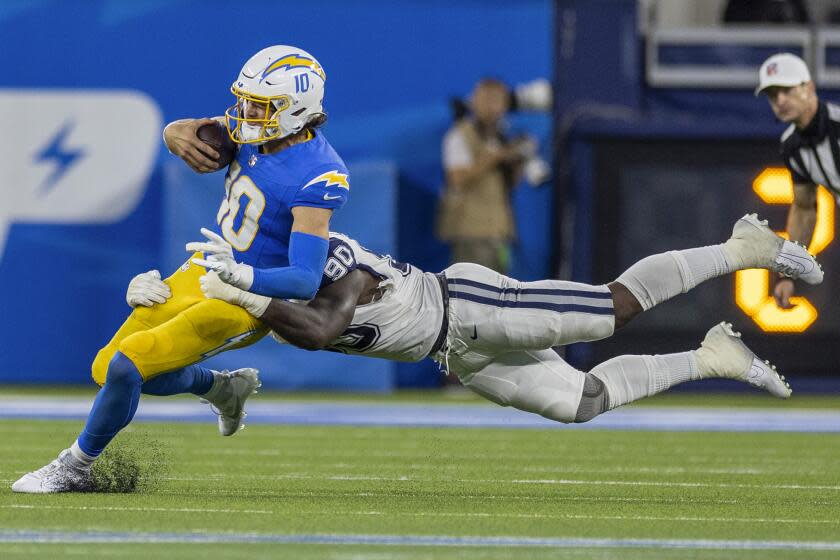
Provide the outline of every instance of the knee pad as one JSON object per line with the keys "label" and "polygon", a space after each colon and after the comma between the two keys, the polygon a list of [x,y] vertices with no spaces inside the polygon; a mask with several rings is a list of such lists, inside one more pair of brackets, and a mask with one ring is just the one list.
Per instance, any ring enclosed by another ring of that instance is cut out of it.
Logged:
{"label": "knee pad", "polygon": [[108,370],[109,364],[117,351],[116,347],[112,345],[109,345],[99,350],[91,366],[91,378],[101,387],[105,382]]}
{"label": "knee pad", "polygon": [[167,333],[162,333],[151,331],[142,331],[133,334],[121,341],[118,348],[119,352],[126,356],[133,361],[135,365],[142,367],[146,362],[150,356],[157,356],[168,355],[173,351],[175,344],[171,336]]}
{"label": "knee pad", "polygon": [[[142,331],[133,334],[123,340],[119,345],[119,351],[127,356],[142,355],[151,352],[155,347],[160,346],[159,336],[149,331]],[[165,352],[167,349],[163,349]]]}
{"label": "knee pad", "polygon": [[581,423],[586,422],[606,411],[609,405],[608,392],[603,382],[592,374],[587,373],[585,377],[583,391],[581,399],[574,421],[576,423]]}

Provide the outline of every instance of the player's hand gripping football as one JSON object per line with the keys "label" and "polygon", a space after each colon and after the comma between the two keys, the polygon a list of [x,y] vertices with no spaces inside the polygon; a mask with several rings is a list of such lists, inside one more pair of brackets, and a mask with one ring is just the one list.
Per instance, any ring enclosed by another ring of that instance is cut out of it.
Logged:
{"label": "player's hand gripping football", "polygon": [[151,270],[136,276],[129,283],[126,295],[126,300],[129,306],[133,308],[140,306],[151,307],[157,304],[163,304],[172,296],[170,286],[161,280],[161,276],[159,270]]}
{"label": "player's hand gripping football", "polygon": [[207,238],[207,242],[191,242],[186,245],[186,250],[192,252],[199,252],[203,253],[204,258],[193,258],[192,262],[207,269],[216,272],[222,281],[247,291],[253,283],[253,268],[247,264],[237,263],[234,259],[231,245],[223,237],[203,227],[200,232]]}
{"label": "player's hand gripping football", "polygon": [[219,153],[207,144],[197,137],[197,131],[201,126],[214,123],[214,119],[203,118],[201,119],[185,119],[170,123],[164,130],[164,141],[170,151],[175,155],[181,158],[195,171],[199,173],[209,173],[219,170]]}

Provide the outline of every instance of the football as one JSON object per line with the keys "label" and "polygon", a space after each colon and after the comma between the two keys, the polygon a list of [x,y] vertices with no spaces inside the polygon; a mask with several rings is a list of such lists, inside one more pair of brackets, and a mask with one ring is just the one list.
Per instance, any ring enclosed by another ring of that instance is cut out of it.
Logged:
{"label": "football", "polygon": [[219,154],[219,161],[220,168],[228,166],[234,157],[236,148],[234,143],[229,136],[226,127],[220,122],[217,121],[211,124],[207,124],[203,125],[197,129],[196,134],[199,139],[216,150]]}

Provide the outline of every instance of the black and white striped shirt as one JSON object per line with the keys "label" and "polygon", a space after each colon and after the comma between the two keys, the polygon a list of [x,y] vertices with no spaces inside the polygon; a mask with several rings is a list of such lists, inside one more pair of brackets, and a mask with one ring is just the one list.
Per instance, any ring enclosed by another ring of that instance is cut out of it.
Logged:
{"label": "black and white striped shirt", "polygon": [[793,123],[781,136],[781,149],[782,155],[795,183],[810,183],[822,185],[832,190],[840,201],[840,106],[829,103],[820,102],[815,117],[805,129],[799,131]]}

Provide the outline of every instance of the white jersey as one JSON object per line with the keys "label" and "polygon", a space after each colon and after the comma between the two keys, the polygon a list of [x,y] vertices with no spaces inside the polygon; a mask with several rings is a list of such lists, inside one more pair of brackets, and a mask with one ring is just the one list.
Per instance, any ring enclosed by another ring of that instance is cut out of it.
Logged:
{"label": "white jersey", "polygon": [[576,342],[596,340],[611,336],[614,326],[614,314],[611,293],[607,286],[596,286],[556,280],[521,282],[476,264],[460,263],[453,265],[440,274],[426,273],[410,265],[395,261],[390,256],[373,253],[345,235],[332,232],[321,288],[339,280],[355,269],[364,270],[380,280],[381,297],[368,304],[357,306],[351,323],[344,332],[329,345],[329,350],[401,361],[417,361],[429,356],[466,381],[473,375],[504,355],[516,357],[518,352],[544,350]]}
{"label": "white jersey", "polygon": [[361,269],[380,279],[381,297],[368,304],[357,306],[351,324],[327,349],[336,351],[402,361],[417,361],[429,356],[457,375],[465,386],[499,404],[512,406],[566,422],[574,421],[583,392],[585,375],[568,364],[550,348],[576,342],[602,339],[612,334],[615,320],[611,293],[608,287],[553,280],[521,282],[475,264],[460,263],[449,267],[441,274],[425,273],[412,266],[369,251],[347,236],[331,232],[328,256],[322,282],[322,288],[342,278],[355,269]]}
{"label": "white jersey", "polygon": [[444,313],[443,290],[440,280],[435,274],[424,272],[411,265],[396,261],[387,255],[380,255],[364,248],[356,241],[342,234],[331,232],[329,250],[321,288],[339,280],[354,269],[361,269],[380,279],[381,296],[371,303],[357,306],[351,323],[340,337],[331,343],[328,349],[345,353],[358,354],[400,361],[418,361],[429,355],[439,337],[441,345]]}

